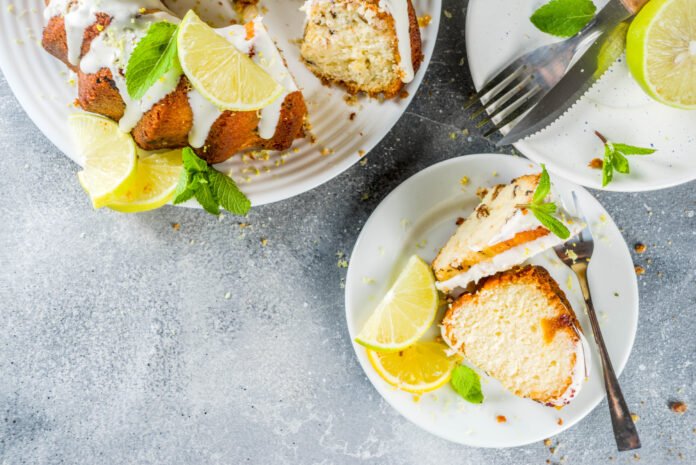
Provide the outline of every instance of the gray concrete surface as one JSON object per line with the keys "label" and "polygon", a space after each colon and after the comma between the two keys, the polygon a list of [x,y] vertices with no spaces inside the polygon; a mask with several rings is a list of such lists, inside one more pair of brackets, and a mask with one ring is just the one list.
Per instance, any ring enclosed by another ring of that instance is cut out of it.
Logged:
{"label": "gray concrete surface", "polygon": [[[622,229],[629,245],[645,241],[648,252],[633,259],[648,271],[640,277],[641,315],[635,347],[621,380],[628,403],[637,415],[643,446],[638,455],[616,453],[606,403],[600,404],[586,419],[557,438],[558,450],[553,454],[541,443],[505,451],[465,448],[435,438],[403,419],[381,399],[364,375],[353,354],[344,321],[342,281],[346,271],[337,266],[337,251],[349,252],[364,221],[382,198],[407,177],[438,161],[460,154],[495,151],[471,125],[462,107],[472,88],[465,62],[462,2],[446,0],[439,42],[424,85],[400,123],[369,157],[330,183],[291,200],[252,210],[244,230],[232,216],[219,220],[200,211],[169,207],[135,216],[92,210],[74,177],[77,167],[45,139],[23,112],[4,81],[0,78],[0,150],[2,161],[0,221],[0,463],[5,464],[415,464],[663,464],[696,463],[696,423],[693,409],[696,293],[696,184],[644,194],[595,193]],[[667,408],[670,400],[683,400],[692,408],[681,416]],[[472,138],[449,139],[450,131],[470,127]]]}

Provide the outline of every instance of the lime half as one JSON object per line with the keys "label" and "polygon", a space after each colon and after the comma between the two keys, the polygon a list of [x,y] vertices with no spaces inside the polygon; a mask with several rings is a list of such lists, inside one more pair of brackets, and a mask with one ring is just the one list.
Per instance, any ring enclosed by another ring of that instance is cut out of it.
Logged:
{"label": "lime half", "polygon": [[682,109],[696,109],[696,0],[650,0],[635,18],[628,32],[626,53],[628,66],[639,85],[653,98],[662,103]]}

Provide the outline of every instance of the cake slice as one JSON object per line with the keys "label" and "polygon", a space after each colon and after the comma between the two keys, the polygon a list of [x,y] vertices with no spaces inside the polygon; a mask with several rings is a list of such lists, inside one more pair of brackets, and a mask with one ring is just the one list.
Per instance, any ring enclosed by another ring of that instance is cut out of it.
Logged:
{"label": "cake slice", "polygon": [[410,0],[308,0],[303,8],[306,14],[306,21],[301,50],[301,55],[310,70],[326,83],[343,84],[351,94],[364,92],[372,96],[382,95],[385,99],[397,96],[405,84],[412,80],[423,59],[420,32],[415,11]]}
{"label": "cake slice", "polygon": [[[538,221],[532,212],[523,206],[531,203],[541,175],[535,174],[518,177],[506,185],[497,185],[493,188],[480,191],[481,202],[447,242],[433,262],[433,268],[438,282],[437,287],[444,292],[450,292],[458,288],[466,288],[470,283],[520,264],[529,258],[554,246],[565,242]],[[583,224],[561,209],[556,215],[566,226],[573,236],[582,229]],[[545,201],[554,201],[553,191]]]}
{"label": "cake slice", "polygon": [[543,267],[527,266],[522,268],[518,267],[485,279],[474,292],[461,295],[449,308],[442,322],[441,333],[446,343],[468,361],[494,378],[515,395],[531,399],[549,406],[561,406],[566,404],[578,393],[586,376],[585,343],[578,321],[563,291]]}

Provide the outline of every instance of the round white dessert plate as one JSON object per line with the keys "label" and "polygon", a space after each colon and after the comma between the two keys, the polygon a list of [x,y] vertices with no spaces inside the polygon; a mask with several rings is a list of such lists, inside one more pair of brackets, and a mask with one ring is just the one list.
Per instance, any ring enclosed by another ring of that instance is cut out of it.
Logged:
{"label": "round white dessert plate", "polygon": [[[514,144],[521,153],[538,163],[545,163],[549,170],[586,187],[615,191],[644,191],[670,187],[696,179],[696,158],[693,148],[696,141],[696,111],[679,110],[657,103],[645,94],[632,78],[622,57],[574,107],[542,132]],[[475,86],[479,88],[513,59],[539,46],[559,40],[537,30],[528,18],[545,1],[537,0],[470,0],[466,20],[466,44],[469,64]],[[653,156],[630,156],[631,173],[627,175],[616,173],[613,181],[606,187],[601,186],[601,171],[587,167],[590,161],[603,155],[602,143],[593,133],[596,129],[612,141],[659,149]],[[598,7],[605,5],[608,0],[595,0]]]}
{"label": "round white dessert plate", "polygon": [[[304,13],[299,10],[304,1],[264,0],[264,21],[271,35],[275,39],[307,101],[312,132],[317,141],[313,143],[306,139],[298,140],[291,149],[281,153],[273,152],[256,160],[236,155],[218,168],[230,173],[255,206],[282,200],[305,192],[333,178],[350,167],[375,146],[391,129],[406,109],[421,82],[433,52],[439,25],[441,0],[413,0],[418,15],[431,15],[430,25],[421,29],[425,59],[413,81],[406,86],[408,97],[379,103],[376,99],[359,98],[356,104],[350,105],[344,100],[346,92],[337,87],[326,87],[301,63],[297,41],[303,35]],[[75,161],[80,162],[68,132],[68,115],[79,110],[72,105],[76,97],[76,86],[66,67],[41,48],[44,0],[15,0],[3,6],[0,16],[0,66],[12,90],[27,113],[44,134],[62,151]],[[200,16],[215,26],[226,26],[234,14],[228,3],[215,0],[179,0],[169,4],[180,15],[195,3]]]}
{"label": "round white dessert plate", "polygon": [[[448,160],[427,168],[405,181],[383,200],[364,226],[351,255],[346,284],[346,316],[350,335],[353,340],[410,256],[416,253],[429,263],[456,229],[456,220],[471,213],[479,202],[475,193],[478,188],[509,182],[520,175],[540,172],[539,166],[520,157],[497,155],[469,155]],[[578,282],[573,273],[550,250],[527,261],[546,268],[566,294],[579,320],[589,344],[589,375],[576,398],[560,410],[512,395],[497,382],[480,371],[485,401],[479,405],[467,403],[448,385],[417,398],[412,394],[397,390],[384,381],[370,364],[364,347],[354,343],[354,350],[368,378],[385,400],[406,418],[427,431],[450,441],[477,447],[510,447],[523,445],[548,438],[572,426],[588,414],[605,397],[601,367]],[[616,372],[621,373],[629,356],[636,332],[638,316],[638,286],[629,250],[617,227],[602,206],[584,188],[552,175],[552,182],[566,206],[572,205],[572,191],[577,192],[580,208],[586,216],[595,239],[595,250],[589,269],[589,281],[601,328]],[[435,324],[424,338],[435,338],[440,332]],[[496,421],[501,414],[508,420],[503,423]],[[463,177],[469,178],[465,186],[460,182]],[[609,422],[608,412],[601,417]]]}

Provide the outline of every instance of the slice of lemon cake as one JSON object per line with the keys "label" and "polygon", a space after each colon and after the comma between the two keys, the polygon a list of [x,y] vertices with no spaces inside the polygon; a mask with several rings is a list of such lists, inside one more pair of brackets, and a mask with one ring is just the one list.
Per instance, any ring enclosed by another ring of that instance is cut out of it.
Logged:
{"label": "slice of lemon cake", "polygon": [[474,292],[461,295],[449,308],[442,322],[441,333],[446,343],[473,364],[500,382],[507,389],[517,396],[528,398],[550,406],[562,406],[571,401],[579,391],[587,375],[586,344],[575,314],[563,291],[544,268],[536,266],[516,268],[485,279]]}
{"label": "slice of lemon cake", "polygon": [[[438,282],[437,287],[446,293],[461,288],[481,279],[520,264],[529,258],[554,246],[565,242],[538,221],[534,214],[524,206],[532,203],[535,191],[541,176],[537,174],[522,176],[505,185],[497,185],[490,189],[481,191],[481,202],[462,224],[441,250],[432,264]],[[582,222],[573,218],[562,209],[558,215],[573,236],[583,228]],[[554,195],[552,191],[547,197],[546,201],[554,201]]]}
{"label": "slice of lemon cake", "polygon": [[372,96],[382,95],[386,98],[397,96],[405,84],[411,81],[423,60],[421,38],[416,13],[410,0],[307,0],[303,8],[307,16],[301,50],[301,54],[308,68],[323,81],[342,84],[352,93],[364,92]]}

